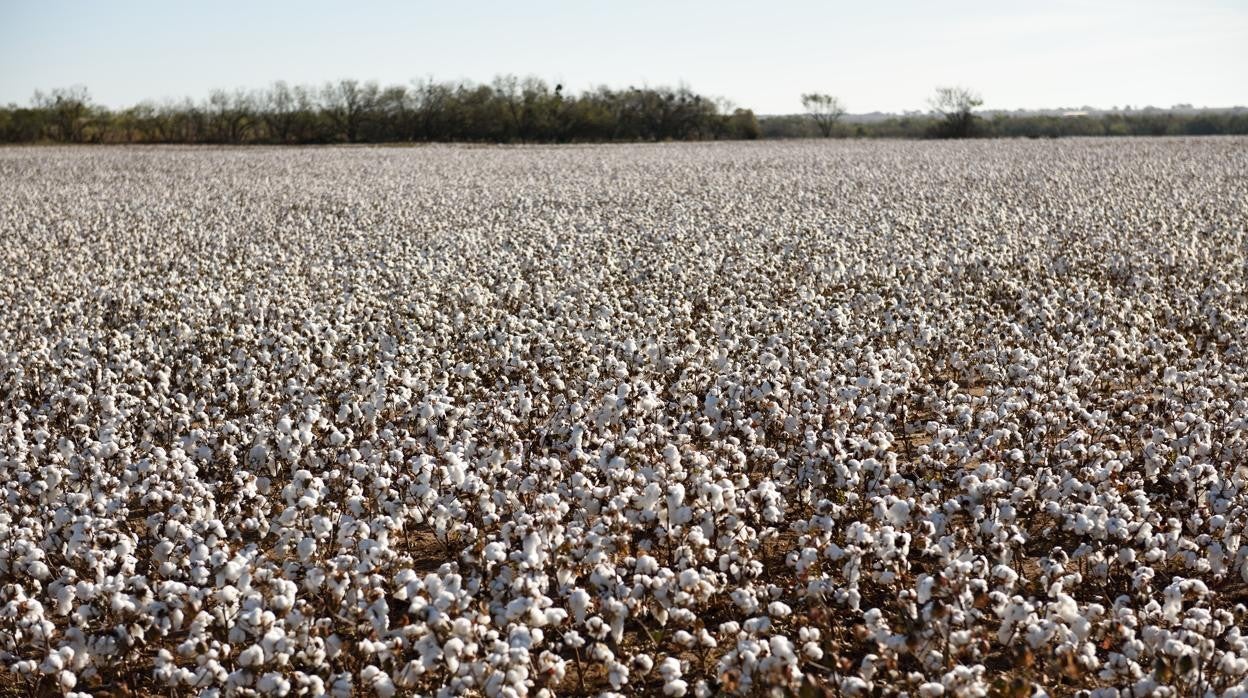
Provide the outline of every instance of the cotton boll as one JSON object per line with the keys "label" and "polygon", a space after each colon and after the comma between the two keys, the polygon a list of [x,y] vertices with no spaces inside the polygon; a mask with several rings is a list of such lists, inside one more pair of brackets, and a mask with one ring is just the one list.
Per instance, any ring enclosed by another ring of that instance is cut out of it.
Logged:
{"label": "cotton boll", "polygon": [[629,679],[629,670],[627,666],[618,662],[612,661],[608,663],[608,681],[612,687],[618,690],[627,684]]}
{"label": "cotton boll", "polygon": [[909,502],[903,500],[897,499],[888,504],[886,509],[885,518],[891,525],[901,527],[908,521],[911,507]]}
{"label": "cotton boll", "polygon": [[306,562],[311,559],[316,549],[316,539],[310,536],[306,536],[300,540],[297,549],[297,553],[301,561]]}
{"label": "cotton boll", "polygon": [[586,618],[590,602],[590,597],[586,591],[582,589],[575,589],[569,595],[569,602],[573,617],[577,623],[584,623]]}
{"label": "cotton boll", "polygon": [[42,560],[35,560],[27,564],[26,569],[26,573],[37,580],[44,581],[48,580],[51,575],[50,569]]}
{"label": "cotton boll", "polygon": [[775,601],[768,604],[768,613],[772,616],[779,618],[783,618],[791,615],[792,610],[788,605],[778,601]]}
{"label": "cotton boll", "polygon": [[679,465],[680,461],[680,456],[678,448],[673,444],[668,444],[664,446],[662,454],[664,461],[667,466],[672,467]]}
{"label": "cotton boll", "polygon": [[279,674],[275,673],[266,673],[258,679],[256,684],[257,690],[266,695],[284,696],[289,694],[291,686],[289,682]]}
{"label": "cotton boll", "polygon": [[633,657],[632,663],[637,672],[640,676],[644,676],[650,673],[654,665],[654,661],[650,655],[643,653],[639,653]]}
{"label": "cotton boll", "polygon": [[506,555],[504,544],[497,542],[492,542],[486,545],[484,552],[484,559],[490,562],[496,563],[501,562],[505,559]]}
{"label": "cotton boll", "polygon": [[917,600],[919,604],[926,604],[931,598],[932,592],[935,586],[936,578],[930,575],[921,575],[917,587]]}
{"label": "cotton boll", "polygon": [[252,668],[262,665],[265,662],[263,649],[257,645],[252,645],[241,651],[238,657],[238,661],[241,666]]}
{"label": "cotton boll", "polygon": [[681,676],[682,672],[680,662],[678,659],[671,657],[666,657],[659,663],[658,672],[665,682],[669,682]]}

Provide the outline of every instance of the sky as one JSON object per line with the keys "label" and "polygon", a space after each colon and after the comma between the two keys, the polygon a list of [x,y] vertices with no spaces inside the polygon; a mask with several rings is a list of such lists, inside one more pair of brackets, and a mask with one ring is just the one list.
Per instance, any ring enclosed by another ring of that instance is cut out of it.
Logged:
{"label": "sky", "polygon": [[966,85],[983,95],[985,109],[1193,105],[1213,107],[1248,105],[1248,0],[1034,0],[1023,2],[970,0],[814,1],[549,0],[448,2],[181,1],[0,0],[0,103],[28,104],[35,90],[83,85],[96,103],[114,107],[188,96],[200,99],[216,88],[259,88],[277,80],[315,84],[346,77],[398,85],[422,78],[487,82],[499,74],[535,75],[573,92],[603,84],[611,87],[681,85],[763,114],[800,112],[800,94],[815,91],[838,95],[852,113],[923,110],[937,85]]}

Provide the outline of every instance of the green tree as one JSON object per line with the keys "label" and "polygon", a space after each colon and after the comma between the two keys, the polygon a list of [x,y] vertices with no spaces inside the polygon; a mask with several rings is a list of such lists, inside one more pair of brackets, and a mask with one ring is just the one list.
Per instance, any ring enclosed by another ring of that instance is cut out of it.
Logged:
{"label": "green tree", "polygon": [[35,108],[47,112],[50,117],[50,124],[56,133],[46,134],[54,140],[77,143],[83,141],[90,111],[90,99],[87,89],[81,85],[65,88],[57,88],[46,94],[36,90],[33,100]]}

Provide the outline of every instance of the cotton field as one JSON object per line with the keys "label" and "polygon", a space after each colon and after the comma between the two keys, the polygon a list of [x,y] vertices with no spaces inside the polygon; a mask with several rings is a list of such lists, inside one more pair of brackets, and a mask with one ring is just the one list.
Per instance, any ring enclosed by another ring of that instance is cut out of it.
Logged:
{"label": "cotton field", "polygon": [[573,695],[1248,696],[1248,139],[1189,139],[951,142],[821,142],[493,148],[4,148],[0,156],[0,694],[270,696]]}

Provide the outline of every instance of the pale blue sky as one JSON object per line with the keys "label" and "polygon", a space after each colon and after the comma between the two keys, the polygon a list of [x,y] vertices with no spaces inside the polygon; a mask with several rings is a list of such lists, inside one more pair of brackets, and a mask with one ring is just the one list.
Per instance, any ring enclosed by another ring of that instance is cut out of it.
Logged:
{"label": "pale blue sky", "polygon": [[612,86],[689,84],[693,89],[766,113],[799,112],[799,93],[816,89],[842,96],[851,112],[921,110],[936,85],[965,84],[983,93],[986,108],[1195,104],[1202,107],[1248,104],[1248,0],[995,2],[968,0],[869,2],[794,2],[561,1],[430,3],[408,2],[243,2],[0,0],[0,103],[27,103],[35,89],[82,84],[97,102],[118,107],[147,99],[205,97],[212,88],[259,87],[278,79],[311,84],[347,76],[400,84],[424,76],[485,82],[498,73],[533,74],[575,91],[598,83]]}

